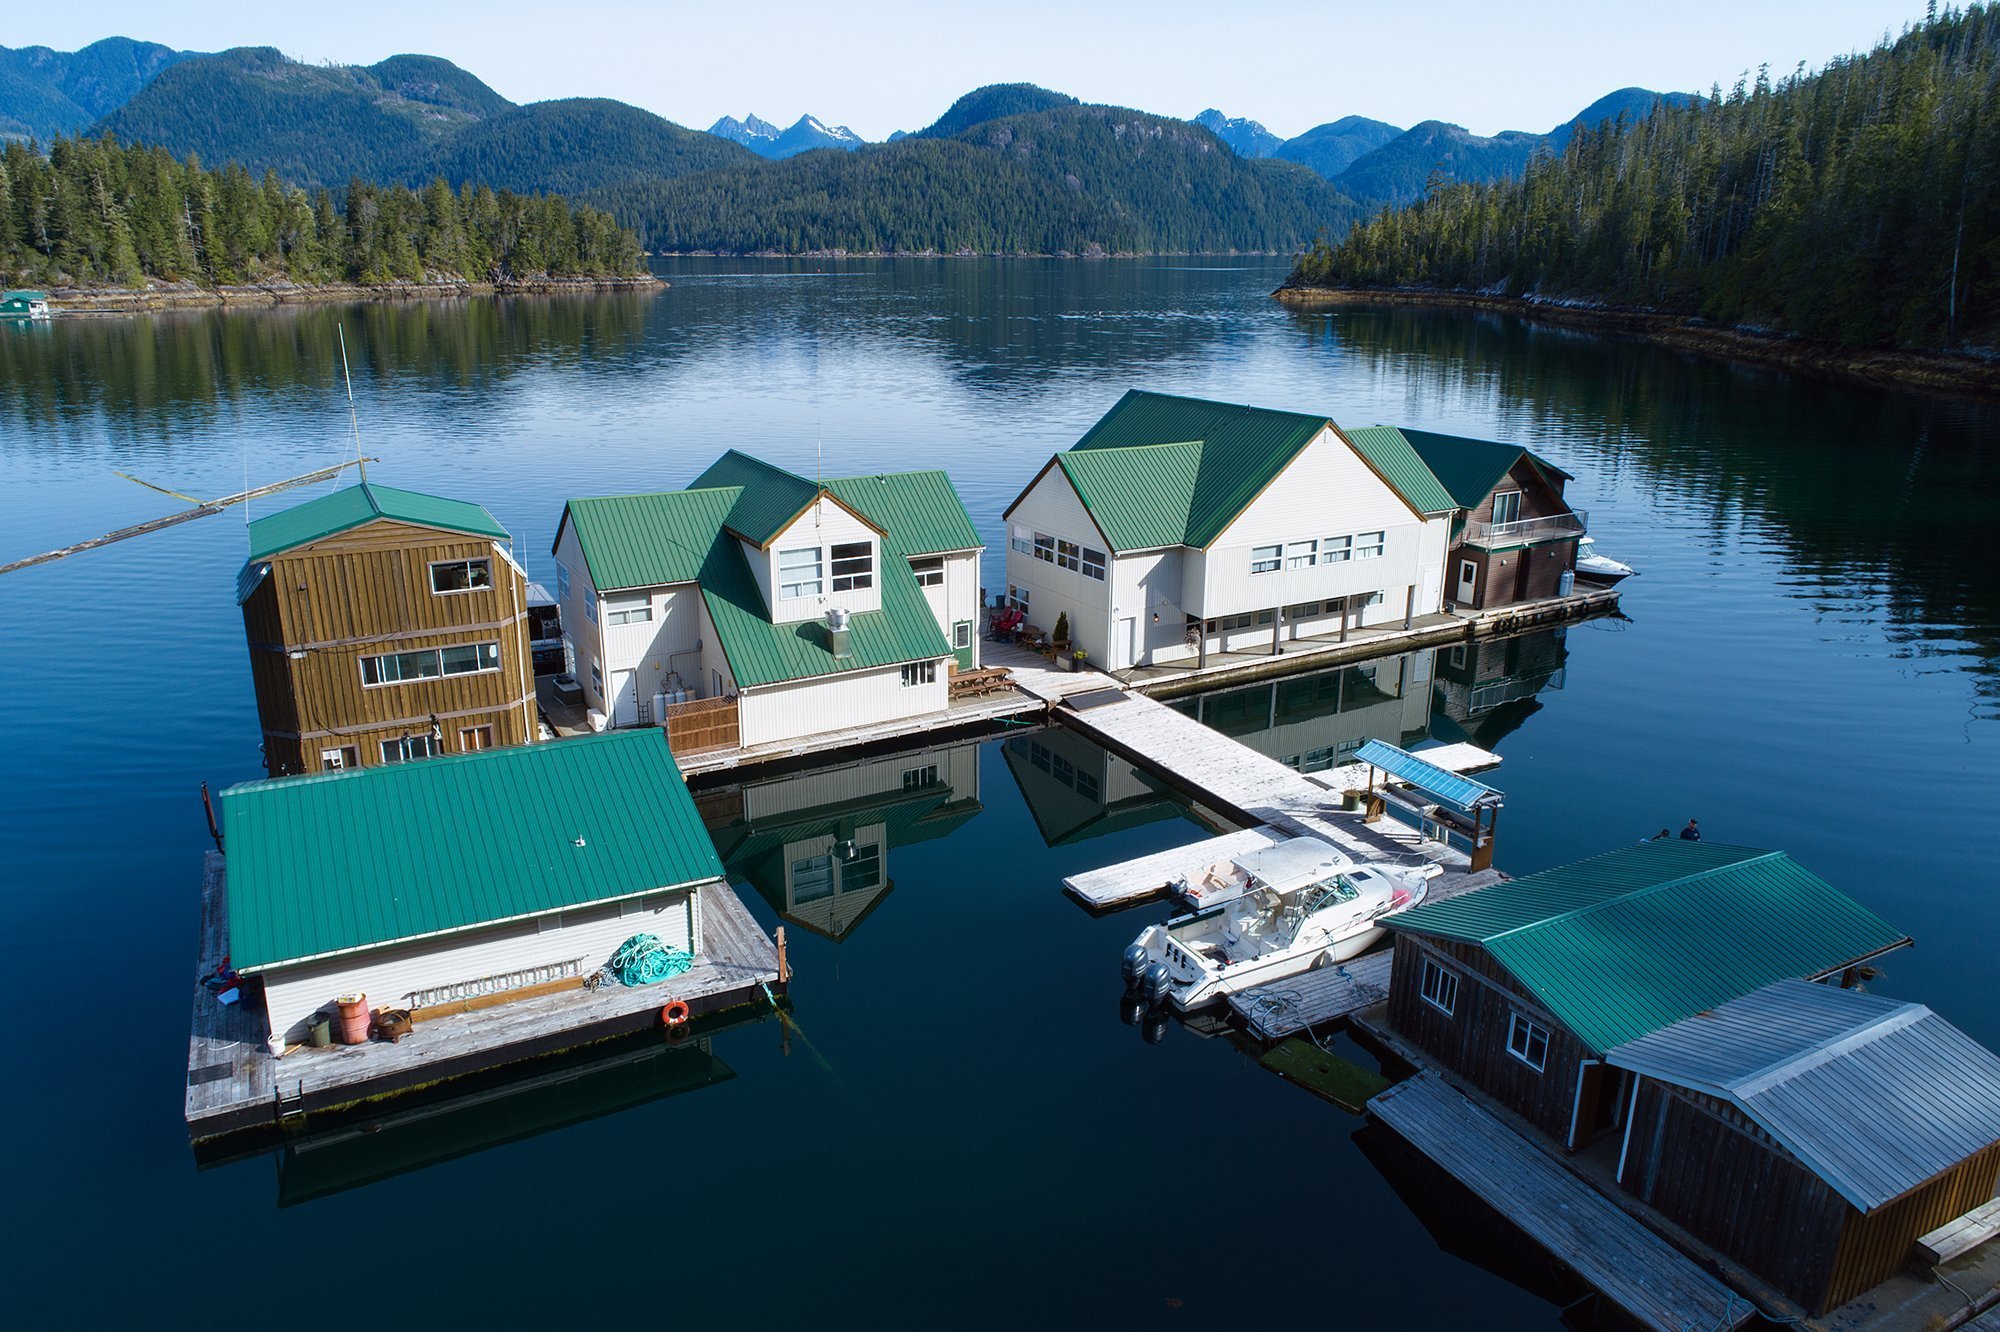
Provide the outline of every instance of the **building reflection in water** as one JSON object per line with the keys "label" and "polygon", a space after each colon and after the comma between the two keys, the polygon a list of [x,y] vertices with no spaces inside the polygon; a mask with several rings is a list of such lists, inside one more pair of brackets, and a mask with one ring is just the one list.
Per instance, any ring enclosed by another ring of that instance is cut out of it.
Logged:
{"label": "building reflection in water", "polygon": [[1486,640],[1439,650],[1436,671],[1438,697],[1432,726],[1438,729],[1438,719],[1447,719],[1472,743],[1492,751],[1504,737],[1514,732],[1544,706],[1537,696],[1564,688],[1567,661],[1566,630],[1560,627],[1510,638]]}
{"label": "building reflection in water", "polygon": [[1429,737],[1433,706],[1432,687],[1435,651],[1424,650],[1175,700],[1172,706],[1255,750],[1305,773],[1323,771],[1352,761],[1353,752],[1371,738],[1409,747]]}
{"label": "building reflection in water", "polygon": [[696,799],[732,883],[750,885],[786,921],[837,942],[849,936],[894,889],[893,858],[899,848],[948,835],[981,812],[978,743],[967,742],[873,757],[844,765],[704,791]]}
{"label": "building reflection in water", "polygon": [[1052,847],[1074,844],[1122,830],[1191,814],[1187,803],[1170,793],[1162,781],[1076,732],[1059,725],[1007,737],[1001,751],[1046,844]]}

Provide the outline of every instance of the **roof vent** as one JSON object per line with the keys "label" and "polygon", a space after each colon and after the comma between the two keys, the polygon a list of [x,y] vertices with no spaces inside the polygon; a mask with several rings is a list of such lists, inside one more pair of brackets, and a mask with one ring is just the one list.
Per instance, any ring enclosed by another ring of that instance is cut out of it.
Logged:
{"label": "roof vent", "polygon": [[834,607],[827,610],[825,617],[829,651],[837,659],[850,657],[849,642],[849,613],[845,608]]}

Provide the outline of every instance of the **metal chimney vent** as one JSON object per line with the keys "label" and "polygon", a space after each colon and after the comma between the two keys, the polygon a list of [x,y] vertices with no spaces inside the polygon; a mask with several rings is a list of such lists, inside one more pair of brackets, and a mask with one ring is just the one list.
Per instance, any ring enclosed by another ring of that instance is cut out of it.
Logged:
{"label": "metal chimney vent", "polygon": [[849,640],[850,632],[848,611],[843,608],[835,607],[827,610],[825,617],[829,650],[837,660],[850,656]]}

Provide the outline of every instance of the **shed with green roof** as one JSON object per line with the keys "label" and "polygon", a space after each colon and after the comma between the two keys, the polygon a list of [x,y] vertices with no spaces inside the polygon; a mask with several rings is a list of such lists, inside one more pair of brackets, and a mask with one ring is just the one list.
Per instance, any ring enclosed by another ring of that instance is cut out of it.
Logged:
{"label": "shed with green roof", "polygon": [[722,877],[720,863],[661,730],[652,729],[439,757],[417,762],[244,783],[220,792],[217,803],[227,877],[228,952],[236,970],[262,976],[273,1031],[299,1033],[306,1017],[342,993],[366,992],[375,1006],[417,1007],[470,993],[486,993],[595,971],[624,939],[644,931],[688,952],[701,952],[699,891]]}
{"label": "shed with green roof", "polygon": [[1628,1079],[1602,1064],[1608,1050],[1782,979],[1833,979],[1911,941],[1907,936],[1781,852],[1681,840],[1648,842],[1417,908],[1387,921],[1397,940],[1387,1018],[1394,1030],[1449,1069],[1572,1148],[1619,1124]]}

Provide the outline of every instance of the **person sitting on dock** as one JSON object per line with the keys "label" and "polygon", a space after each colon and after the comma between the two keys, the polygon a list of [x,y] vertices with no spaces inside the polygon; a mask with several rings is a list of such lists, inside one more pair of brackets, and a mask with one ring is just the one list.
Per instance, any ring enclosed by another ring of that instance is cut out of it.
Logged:
{"label": "person sitting on dock", "polygon": [[1694,818],[1690,818],[1688,822],[1679,835],[1680,839],[1695,842],[1699,842],[1702,838],[1697,822]]}
{"label": "person sitting on dock", "polygon": [[1663,827],[1660,831],[1649,839],[1641,839],[1654,841],[1661,840],[1669,840],[1673,835],[1669,828]]}

